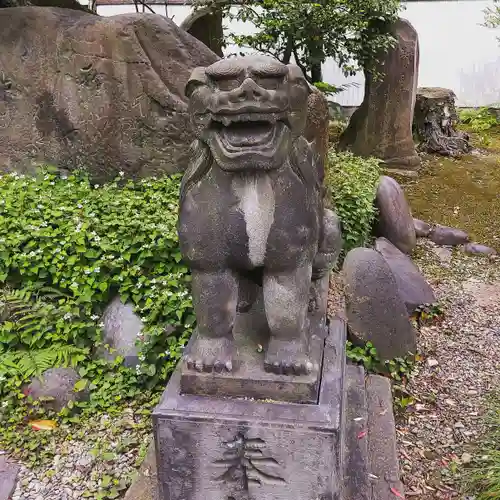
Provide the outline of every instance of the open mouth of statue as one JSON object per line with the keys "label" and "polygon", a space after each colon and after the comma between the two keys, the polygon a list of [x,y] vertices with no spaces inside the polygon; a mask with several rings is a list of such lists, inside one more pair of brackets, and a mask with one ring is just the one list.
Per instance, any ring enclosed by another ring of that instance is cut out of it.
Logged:
{"label": "open mouth of statue", "polygon": [[221,143],[226,151],[235,151],[250,148],[258,150],[266,150],[275,146],[285,127],[284,117],[276,114],[256,114],[236,115],[215,115],[213,118],[213,127]]}

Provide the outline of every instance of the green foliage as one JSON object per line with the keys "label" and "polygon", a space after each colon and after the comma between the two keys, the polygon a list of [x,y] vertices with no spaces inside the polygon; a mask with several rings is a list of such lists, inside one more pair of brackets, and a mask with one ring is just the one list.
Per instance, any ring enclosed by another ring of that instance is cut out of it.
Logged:
{"label": "green foliage", "polygon": [[346,346],[346,352],[347,358],[354,362],[363,366],[367,372],[389,376],[396,381],[400,381],[408,377],[412,372],[414,364],[414,356],[411,354],[404,358],[396,358],[392,360],[381,361],[379,357],[376,349],[371,342],[367,342],[364,346],[354,346],[351,341],[347,341]]}
{"label": "green foliage", "polygon": [[491,7],[487,7],[484,11],[485,17],[485,21],[484,26],[491,28],[498,28],[500,25],[500,0],[493,0],[493,4]]}
{"label": "green foliage", "polygon": [[497,391],[490,395],[486,405],[487,413],[485,419],[486,431],[478,443],[471,462],[463,472],[463,479],[465,492],[471,494],[477,500],[489,500],[500,497],[500,393]]}
{"label": "green foliage", "polygon": [[[63,423],[104,410],[110,415],[132,398],[146,406],[153,401],[179,359],[195,322],[189,290],[190,274],[181,259],[177,236],[177,210],[180,176],[134,182],[120,179],[102,186],[94,185],[82,174],[63,179],[44,170],[37,178],[13,174],[0,176],[0,291],[0,395],[0,425],[3,429],[0,445],[12,450],[26,460],[46,456],[44,440],[39,440],[30,447],[24,440],[33,435],[22,426],[26,420],[45,415],[46,410],[21,392],[23,385],[32,377],[52,367],[73,365],[84,380],[75,390],[90,389],[88,400],[72,404],[57,416]],[[101,316],[106,305],[118,293],[124,301],[131,301],[146,326],[138,340],[141,363],[134,369],[124,368],[122,357],[110,362],[96,356],[96,351],[103,348]]]}
{"label": "green foliage", "polygon": [[242,0],[237,9],[230,10],[233,0],[195,0],[195,8],[208,7],[221,10],[231,19],[250,22],[256,27],[256,33],[249,35],[231,35],[231,40],[238,45],[250,47],[260,52],[271,55],[287,65],[292,59],[297,62],[310,82],[321,81],[321,64],[329,57],[333,57],[346,74],[353,74],[362,67],[371,68],[379,56],[393,44],[395,38],[387,31],[390,24],[397,19],[401,0],[262,0]]}
{"label": "green foliage", "polygon": [[442,303],[434,303],[432,304],[424,304],[418,307],[413,314],[413,318],[416,322],[418,327],[429,324],[433,324],[437,322],[442,319],[445,313]]}
{"label": "green foliage", "polygon": [[[105,306],[115,294],[120,294],[123,301],[131,301],[146,325],[143,338],[138,339],[144,355],[140,372],[152,377],[159,368],[158,378],[165,379],[179,357],[182,346],[190,332],[194,319],[188,287],[189,279],[188,269],[182,264],[176,232],[179,177],[137,182],[118,180],[103,186],[93,185],[85,177],[73,176],[63,180],[45,172],[37,178],[33,179],[17,175],[7,175],[0,178],[0,281],[18,291],[9,300],[7,317],[0,327],[0,351],[45,349],[53,346],[71,345],[81,349],[90,349],[100,342],[102,325],[99,320]],[[167,327],[173,334],[163,335]]]}
{"label": "green foliage", "polygon": [[364,158],[358,157],[349,152],[337,152],[331,149],[329,153],[326,174],[326,184],[329,195],[335,210],[341,220],[344,240],[344,248],[346,252],[353,248],[365,246],[368,242],[372,225],[376,216],[376,210],[373,204],[380,176],[379,160],[372,158]]}
{"label": "green foliage", "polygon": [[482,107],[477,109],[464,109],[459,112],[460,121],[465,124],[469,125],[473,132],[483,132],[490,129],[495,126],[499,124],[497,119],[495,115],[490,112],[487,107]]}

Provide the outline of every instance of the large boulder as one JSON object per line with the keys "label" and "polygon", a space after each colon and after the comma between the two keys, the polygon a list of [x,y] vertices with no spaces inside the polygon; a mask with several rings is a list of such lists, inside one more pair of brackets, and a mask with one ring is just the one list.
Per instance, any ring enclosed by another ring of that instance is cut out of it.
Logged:
{"label": "large boulder", "polygon": [[400,295],[396,280],[391,269],[383,257],[375,250],[364,248],[357,248],[350,251],[344,260],[343,273],[345,288],[346,311],[350,336],[356,342],[363,343],[370,341],[376,349],[381,360],[387,360],[405,356],[409,353],[416,353],[416,332],[409,319],[406,307]]}
{"label": "large boulder", "polygon": [[386,238],[404,253],[410,253],[416,245],[416,233],[412,214],[402,188],[393,178],[386,176],[381,176],[377,190],[375,201],[375,205],[378,211],[378,220],[375,229],[376,235]]}
{"label": "large boulder", "polygon": [[87,168],[95,179],[103,180],[115,177],[121,170],[129,177],[141,177],[185,170],[188,147],[193,138],[189,122],[184,88],[193,68],[212,64],[219,58],[203,44],[178,27],[169,18],[151,14],[132,14],[102,17],[75,10],[39,7],[17,7],[0,10],[0,169],[31,171],[34,163],[47,162],[72,170],[81,167]]}
{"label": "large boulder", "polygon": [[380,253],[391,269],[397,282],[400,295],[405,304],[409,314],[413,313],[419,306],[426,304],[432,304],[437,302],[432,288],[409,257],[403,253],[385,238],[378,238],[375,242],[375,250]]}
{"label": "large boulder", "polygon": [[412,134],[412,126],[418,76],[419,54],[418,34],[408,21],[401,19],[394,24],[393,31],[397,44],[382,57],[376,68],[381,77],[377,79],[369,73],[365,73],[365,92],[363,102],[352,116],[348,126],[340,138],[339,145],[340,149],[349,149],[359,156],[372,156],[382,159],[387,166],[412,170],[420,165],[420,159],[416,151]]}

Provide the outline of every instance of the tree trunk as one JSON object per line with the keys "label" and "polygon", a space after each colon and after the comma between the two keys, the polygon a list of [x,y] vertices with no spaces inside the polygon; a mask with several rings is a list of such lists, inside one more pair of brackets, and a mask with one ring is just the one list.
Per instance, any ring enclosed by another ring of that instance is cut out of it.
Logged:
{"label": "tree trunk", "polygon": [[313,64],[311,68],[311,79],[312,83],[322,82],[322,71],[321,64],[319,63],[317,64]]}
{"label": "tree trunk", "polygon": [[452,90],[440,88],[419,88],[417,92],[413,123],[413,127],[419,142],[418,151],[454,157],[467,153],[472,149],[469,143],[469,134],[455,130],[458,119],[455,106],[455,95]]}

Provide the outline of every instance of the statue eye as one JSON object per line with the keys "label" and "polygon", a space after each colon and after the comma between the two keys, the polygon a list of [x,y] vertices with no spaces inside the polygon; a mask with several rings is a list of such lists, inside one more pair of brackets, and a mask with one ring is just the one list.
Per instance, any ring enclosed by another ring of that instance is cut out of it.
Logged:
{"label": "statue eye", "polygon": [[240,81],[236,79],[222,79],[217,82],[217,84],[218,88],[222,91],[229,91],[234,89],[240,86]]}
{"label": "statue eye", "polygon": [[279,77],[280,78],[273,77],[270,77],[266,78],[260,78],[256,79],[256,83],[266,90],[275,90],[280,86],[283,81],[283,78]]}

